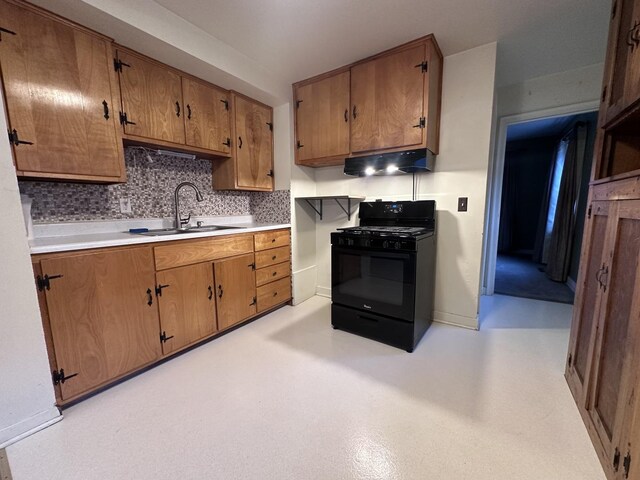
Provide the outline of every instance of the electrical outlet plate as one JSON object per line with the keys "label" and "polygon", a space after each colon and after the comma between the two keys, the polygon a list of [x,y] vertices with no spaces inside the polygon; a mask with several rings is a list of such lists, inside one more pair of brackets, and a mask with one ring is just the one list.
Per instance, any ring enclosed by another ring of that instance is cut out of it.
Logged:
{"label": "electrical outlet plate", "polygon": [[458,200],[458,211],[461,212],[466,212],[468,207],[468,197],[459,197]]}
{"label": "electrical outlet plate", "polygon": [[120,207],[120,212],[123,213],[132,213],[131,203],[129,198],[125,197],[119,199]]}

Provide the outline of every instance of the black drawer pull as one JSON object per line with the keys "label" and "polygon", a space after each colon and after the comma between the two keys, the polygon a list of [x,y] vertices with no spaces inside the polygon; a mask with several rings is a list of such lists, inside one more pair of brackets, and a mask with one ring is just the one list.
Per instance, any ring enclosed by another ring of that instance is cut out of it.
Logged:
{"label": "black drawer pull", "polygon": [[272,260],[276,260],[277,256],[273,255],[275,256],[272,256]]}
{"label": "black drawer pull", "polygon": [[186,106],[188,114],[187,113],[187,118],[190,120],[192,116],[191,108],[189,104],[186,105]]}
{"label": "black drawer pull", "polygon": [[146,292],[148,297],[147,305],[152,306],[153,302],[152,290],[149,287]]}
{"label": "black drawer pull", "polygon": [[374,318],[368,317],[362,315],[358,315],[358,318],[371,322],[378,323],[379,321],[379,320]]}
{"label": "black drawer pull", "polygon": [[175,104],[176,106],[176,116],[179,117],[181,112],[180,104],[177,100]]}
{"label": "black drawer pull", "polygon": [[272,277],[273,275],[274,277],[277,275],[277,271],[275,271],[272,273]]}
{"label": "black drawer pull", "polygon": [[221,298],[222,298],[224,291],[223,293],[223,289],[221,285],[218,285],[218,297]]}
{"label": "black drawer pull", "polygon": [[241,149],[243,144],[242,138],[239,135],[238,139],[239,137],[239,143],[238,148]]}
{"label": "black drawer pull", "polygon": [[212,300],[213,295],[213,291],[212,286],[208,286],[208,293],[209,291],[208,298],[210,300]]}
{"label": "black drawer pull", "polygon": [[278,294],[278,292],[274,292],[273,297],[276,297]]}

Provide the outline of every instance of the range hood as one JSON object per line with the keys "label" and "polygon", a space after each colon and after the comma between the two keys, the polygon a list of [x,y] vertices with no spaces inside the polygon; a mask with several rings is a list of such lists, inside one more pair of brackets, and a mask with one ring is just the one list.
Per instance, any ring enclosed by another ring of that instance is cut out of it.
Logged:
{"label": "range hood", "polygon": [[435,155],[427,148],[408,151],[388,153],[359,157],[345,159],[344,174],[352,176],[392,175],[399,174],[428,172],[432,171],[435,159]]}

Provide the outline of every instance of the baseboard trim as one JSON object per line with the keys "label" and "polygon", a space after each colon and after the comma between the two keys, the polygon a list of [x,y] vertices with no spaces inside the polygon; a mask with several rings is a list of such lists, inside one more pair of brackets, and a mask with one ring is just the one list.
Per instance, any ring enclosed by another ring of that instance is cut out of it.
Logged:
{"label": "baseboard trim", "polygon": [[293,300],[292,302],[294,306],[303,302],[314,296],[316,291],[317,271],[316,264],[308,267],[292,272]]}
{"label": "baseboard trim", "polygon": [[435,311],[434,314],[434,322],[465,328],[472,330],[479,330],[479,326],[478,317],[468,317],[460,315],[445,312]]}
{"label": "baseboard trim", "polygon": [[572,278],[568,277],[566,283],[566,284],[575,294],[576,290],[576,283]]}
{"label": "baseboard trim", "polygon": [[53,406],[49,409],[39,413],[17,424],[11,426],[0,432],[0,449],[3,449],[27,437],[52,425],[64,419],[57,407]]}
{"label": "baseboard trim", "polygon": [[331,298],[331,288],[319,286],[317,286],[316,291],[316,295],[327,298]]}

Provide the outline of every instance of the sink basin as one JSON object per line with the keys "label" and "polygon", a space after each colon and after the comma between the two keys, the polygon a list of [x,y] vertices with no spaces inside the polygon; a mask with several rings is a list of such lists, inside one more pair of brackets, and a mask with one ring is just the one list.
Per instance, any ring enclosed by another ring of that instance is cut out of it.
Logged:
{"label": "sink basin", "polygon": [[192,227],[183,230],[174,228],[170,228],[156,229],[150,230],[143,232],[136,232],[137,235],[152,236],[179,235],[183,234],[207,232],[222,230],[233,229],[241,229],[247,227],[231,226],[208,225],[204,226],[196,227]]}

